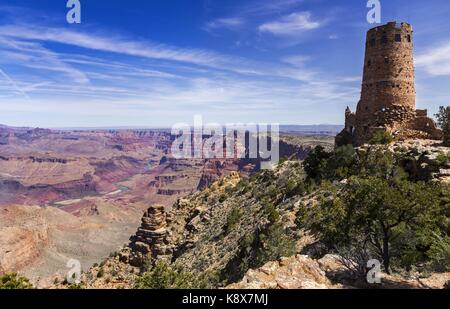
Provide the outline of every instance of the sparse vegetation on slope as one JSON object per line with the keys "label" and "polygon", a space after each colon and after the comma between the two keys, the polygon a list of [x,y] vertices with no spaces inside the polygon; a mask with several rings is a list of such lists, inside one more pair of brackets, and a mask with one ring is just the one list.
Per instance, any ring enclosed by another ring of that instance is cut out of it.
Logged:
{"label": "sparse vegetation on slope", "polygon": [[17,274],[13,273],[14,274],[8,274],[1,276],[0,277],[0,289],[33,289],[33,285],[31,284],[27,278],[22,277]]}
{"label": "sparse vegetation on slope", "polygon": [[367,272],[367,260],[376,258],[381,262],[385,272],[390,272],[396,275],[415,271],[424,275],[431,272],[447,270],[449,265],[450,193],[448,186],[435,180],[435,170],[440,170],[448,164],[446,149],[431,149],[399,144],[387,145],[371,145],[356,149],[348,145],[329,152],[318,146],[305,161],[286,161],[271,171],[262,171],[245,180],[235,173],[221,179],[199,192],[178,200],[167,215],[167,235],[162,241],[166,254],[158,257],[164,261],[156,260],[150,254],[148,266],[141,269],[133,286],[140,288],[217,288],[239,281],[252,269],[257,269],[270,262],[300,254],[327,260],[326,256],[333,254],[350,270],[352,280],[363,278]]}
{"label": "sparse vegetation on slope", "polygon": [[181,289],[204,288],[206,287],[195,275],[187,271],[184,271],[181,267],[173,266],[168,263],[164,261],[159,261],[156,265],[147,272],[144,273],[137,281],[135,287],[139,289]]}

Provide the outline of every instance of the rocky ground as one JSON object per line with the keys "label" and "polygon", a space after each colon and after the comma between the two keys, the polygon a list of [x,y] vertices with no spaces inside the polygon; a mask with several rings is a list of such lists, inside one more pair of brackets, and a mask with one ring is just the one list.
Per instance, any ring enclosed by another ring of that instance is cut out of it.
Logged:
{"label": "rocky ground", "polygon": [[344,286],[338,284],[333,284],[326,274],[325,269],[329,269],[323,262],[330,258],[327,256],[320,260],[314,260],[305,255],[297,255],[295,256],[281,259],[277,261],[272,261],[257,269],[252,269],[248,271],[240,282],[229,285],[225,288],[232,289],[318,289],[341,288]]}
{"label": "rocky ground", "polygon": [[390,147],[391,151],[398,153],[408,159],[405,162],[405,168],[412,171],[413,170],[417,173],[418,177],[426,177],[430,176],[439,181],[450,182],[450,163],[444,157],[450,153],[449,147],[445,147],[439,142],[432,140],[407,140],[393,143]]}
{"label": "rocky ground", "polygon": [[388,289],[444,289],[450,280],[450,273],[436,273],[424,278],[418,274],[407,277],[396,275],[389,275],[381,273],[381,284],[365,284],[361,286],[345,284],[338,282],[350,282],[350,279],[346,277],[347,270],[341,261],[340,257],[336,255],[326,255],[319,260],[315,260],[306,255],[297,255],[289,258],[283,258],[277,261],[272,261],[257,269],[249,270],[241,281],[227,286],[228,289],[342,289],[367,288],[374,287]]}

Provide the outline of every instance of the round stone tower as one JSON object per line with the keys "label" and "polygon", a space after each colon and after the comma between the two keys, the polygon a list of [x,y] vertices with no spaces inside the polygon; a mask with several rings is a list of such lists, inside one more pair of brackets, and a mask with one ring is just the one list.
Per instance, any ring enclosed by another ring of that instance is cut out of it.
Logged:
{"label": "round stone tower", "polygon": [[348,143],[359,145],[370,141],[374,133],[381,130],[391,132],[395,137],[407,134],[417,134],[412,131],[421,131],[422,135],[431,138],[438,138],[440,133],[432,119],[428,118],[426,110],[416,110],[416,99],[413,50],[413,30],[411,24],[391,22],[384,25],[371,29],[367,32],[361,97],[357,107],[356,113],[352,113],[350,109],[346,109],[346,125],[344,131],[337,136],[336,145]]}
{"label": "round stone tower", "polygon": [[398,24],[394,22],[382,26],[371,29],[367,34],[365,60],[361,96],[361,100],[359,104],[358,111],[362,116],[367,110],[370,114],[384,108],[390,108],[403,107],[414,110],[416,106],[415,102],[414,67],[413,53],[412,28],[409,24],[404,23]]}
{"label": "round stone tower", "polygon": [[361,96],[356,113],[356,118],[358,130],[357,135],[361,138],[370,133],[372,127],[390,126],[393,131],[398,125],[403,123],[413,116],[416,106],[415,98],[416,98],[414,75],[413,42],[412,36],[413,32],[412,28],[409,24],[392,22],[385,25],[368,30],[366,41],[366,48]]}

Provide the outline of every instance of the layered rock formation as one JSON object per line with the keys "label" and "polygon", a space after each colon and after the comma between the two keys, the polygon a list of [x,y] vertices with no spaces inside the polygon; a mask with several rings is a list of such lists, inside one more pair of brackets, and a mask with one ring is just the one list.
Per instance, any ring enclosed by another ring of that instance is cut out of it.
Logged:
{"label": "layered rock formation", "polygon": [[129,262],[131,266],[141,267],[148,263],[153,263],[156,259],[160,259],[170,253],[170,249],[168,247],[166,242],[167,230],[167,220],[164,206],[158,205],[152,207],[147,210],[142,218],[142,222],[135,235],[130,238],[129,250],[126,249],[121,251],[120,258],[123,262]]}

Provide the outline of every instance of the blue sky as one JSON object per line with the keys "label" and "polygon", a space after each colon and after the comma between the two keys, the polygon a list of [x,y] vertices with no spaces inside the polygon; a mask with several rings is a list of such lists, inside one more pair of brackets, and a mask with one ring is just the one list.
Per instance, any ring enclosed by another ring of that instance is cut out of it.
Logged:
{"label": "blue sky", "polygon": [[[192,123],[194,114],[201,114],[205,122],[266,122],[286,124],[343,124],[345,106],[355,109],[359,98],[363,61],[365,31],[374,26],[367,23],[367,0],[131,0],[80,0],[82,7],[82,24],[68,24],[66,20],[66,0],[0,0],[0,124],[47,127],[114,126],[170,126],[178,122]],[[395,20],[411,22],[415,30],[417,108],[428,108],[433,114],[440,105],[450,105],[450,6],[448,0],[415,1],[409,0],[382,0],[382,23]]]}

